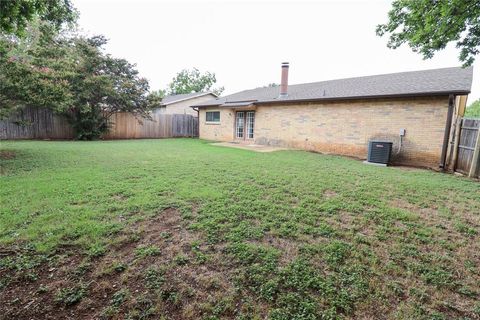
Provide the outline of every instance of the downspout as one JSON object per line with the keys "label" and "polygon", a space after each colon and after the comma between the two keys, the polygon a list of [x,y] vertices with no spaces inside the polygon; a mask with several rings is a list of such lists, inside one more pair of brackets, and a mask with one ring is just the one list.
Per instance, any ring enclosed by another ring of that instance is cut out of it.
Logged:
{"label": "downspout", "polygon": [[197,112],[197,125],[198,139],[200,135],[200,125],[199,112],[199,108],[192,107],[193,110]]}
{"label": "downspout", "polygon": [[444,133],[444,137],[441,156],[439,168],[443,171],[447,170],[446,169],[446,159],[449,140],[452,121],[454,110],[454,104],[455,98],[453,94],[450,94],[449,97],[448,111],[447,116],[445,129]]}
{"label": "downspout", "polygon": [[197,118],[199,115],[199,109],[195,107],[192,107],[193,110],[197,112]]}

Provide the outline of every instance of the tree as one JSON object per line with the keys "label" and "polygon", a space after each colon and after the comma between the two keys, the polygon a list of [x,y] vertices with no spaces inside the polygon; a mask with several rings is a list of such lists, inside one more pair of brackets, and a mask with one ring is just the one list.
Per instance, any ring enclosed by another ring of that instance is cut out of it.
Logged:
{"label": "tree", "polygon": [[72,55],[66,59],[77,61],[74,71],[69,80],[74,99],[72,106],[67,114],[70,118],[77,133],[77,138],[87,140],[95,139],[108,130],[108,120],[115,112],[128,112],[143,118],[150,118],[149,112],[151,108],[159,106],[161,99],[154,95],[150,95],[148,81],[140,76],[134,65],[123,59],[119,59],[103,53],[102,48],[108,41],[102,36],[96,36],[91,38],[77,37],[68,42]]}
{"label": "tree", "polygon": [[389,21],[385,24],[378,25],[376,31],[379,36],[389,35],[388,47],[394,49],[406,43],[411,47],[413,51],[421,53],[425,59],[432,58],[436,52],[445,48],[451,41],[456,41],[456,47],[460,49],[459,60],[466,66],[472,65],[479,51],[480,43],[480,1],[476,0],[395,0],[388,14]]}
{"label": "tree", "polygon": [[6,117],[16,110],[25,106],[33,106],[50,108],[57,112],[64,112],[73,102],[69,84],[66,79],[68,65],[64,59],[66,52],[59,42],[52,41],[52,27],[37,20],[28,27],[29,36],[22,38],[0,34],[0,118]]}
{"label": "tree", "polygon": [[169,85],[168,92],[170,94],[184,94],[189,93],[211,91],[217,95],[220,95],[224,91],[224,87],[221,87],[214,89],[213,86],[216,82],[216,77],[214,73],[207,72],[202,74],[198,69],[194,68],[191,70],[185,69],[181,71],[174,77]]}
{"label": "tree", "polygon": [[480,99],[479,99],[475,101],[471,104],[471,105],[467,107],[465,113],[465,117],[474,118],[480,118]]}
{"label": "tree", "polygon": [[95,139],[108,130],[108,120],[114,112],[128,112],[137,116],[149,118],[149,109],[160,104],[161,98],[155,95],[150,95],[148,81],[140,76],[134,65],[123,59],[114,58],[103,51],[106,40],[102,35],[88,38],[78,35],[69,38],[56,33],[42,22],[38,26],[38,30],[32,27],[32,34],[38,33],[38,36],[21,38],[0,37],[0,113],[4,116],[21,107],[28,106],[49,108],[58,113],[65,114],[70,119],[79,139]]}
{"label": "tree", "polygon": [[58,29],[64,22],[72,23],[76,20],[77,14],[70,0],[8,0],[4,1],[0,1],[0,32],[7,34],[11,34],[19,36],[24,36],[27,27],[29,23],[37,18],[45,22],[49,22]]}
{"label": "tree", "polygon": [[159,90],[155,90],[151,91],[150,95],[152,99],[155,98],[160,99],[160,100],[164,98],[166,94],[166,90],[160,89]]}

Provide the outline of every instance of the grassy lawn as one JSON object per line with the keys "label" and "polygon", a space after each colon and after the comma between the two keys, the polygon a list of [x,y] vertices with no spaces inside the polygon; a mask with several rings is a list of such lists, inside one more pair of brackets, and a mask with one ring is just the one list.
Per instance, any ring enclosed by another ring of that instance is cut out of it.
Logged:
{"label": "grassy lawn", "polygon": [[262,153],[212,146],[203,141],[186,139],[79,142],[1,142],[0,236],[0,319],[64,318],[165,319],[316,319],[352,318],[424,319],[480,318],[480,183],[464,178],[417,169],[371,167],[353,159],[296,151]]}

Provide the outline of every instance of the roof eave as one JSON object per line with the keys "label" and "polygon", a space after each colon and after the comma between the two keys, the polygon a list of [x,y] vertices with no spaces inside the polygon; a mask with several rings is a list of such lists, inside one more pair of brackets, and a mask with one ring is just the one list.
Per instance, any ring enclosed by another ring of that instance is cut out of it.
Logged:
{"label": "roof eave", "polygon": [[[458,90],[453,91],[432,92],[416,93],[394,94],[380,95],[358,96],[322,98],[299,99],[283,100],[278,99],[261,101],[252,102],[252,105],[284,104],[313,102],[330,101],[355,100],[368,99],[396,98],[416,97],[439,96],[447,96],[451,94],[456,95],[468,95],[472,91]],[[224,103],[220,103],[218,104],[204,105],[196,106],[192,106],[197,108],[216,107],[225,107],[221,105]]]}
{"label": "roof eave", "polygon": [[469,95],[470,91],[457,90],[459,91],[430,92],[420,93],[392,94],[382,95],[356,96],[342,97],[320,98],[304,99],[280,100],[276,100],[260,101],[253,104],[262,104],[286,104],[298,102],[309,102],[332,101],[352,100],[371,99],[397,98],[417,97],[440,96],[447,96],[451,94],[456,95]]}
{"label": "roof eave", "polygon": [[176,103],[189,100],[208,95],[210,94],[218,98],[218,97],[215,93],[211,92],[206,92],[204,93],[190,97],[185,98],[169,102],[165,103],[162,103],[161,106],[165,106]]}
{"label": "roof eave", "polygon": [[224,103],[220,103],[216,104],[202,105],[195,105],[189,106],[192,108],[197,108],[212,107],[218,107],[222,105]]}

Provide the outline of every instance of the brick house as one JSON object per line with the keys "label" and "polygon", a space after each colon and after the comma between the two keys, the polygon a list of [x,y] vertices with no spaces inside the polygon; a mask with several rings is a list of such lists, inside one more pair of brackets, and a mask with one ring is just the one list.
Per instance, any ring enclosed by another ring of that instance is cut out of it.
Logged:
{"label": "brick house", "polygon": [[[280,146],[313,151],[366,158],[368,141],[372,139],[388,140],[393,142],[393,163],[413,165],[434,168],[445,168],[446,164],[452,125],[456,116],[462,116],[465,108],[467,97],[470,92],[473,68],[449,68],[379,75],[293,85],[288,85],[288,63],[283,63],[282,68],[282,79],[280,87],[265,87],[240,92],[194,105],[194,109],[199,111],[199,134],[200,138],[209,140]],[[405,132],[404,136],[400,136],[401,131]]]}
{"label": "brick house", "polygon": [[198,115],[197,111],[193,110],[191,106],[196,104],[200,104],[207,101],[217,98],[217,95],[211,92],[200,92],[198,93],[183,94],[171,95],[166,96],[162,99],[162,103],[161,107],[154,110],[154,114],[188,114],[197,117]]}

